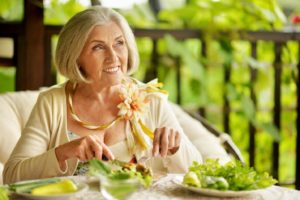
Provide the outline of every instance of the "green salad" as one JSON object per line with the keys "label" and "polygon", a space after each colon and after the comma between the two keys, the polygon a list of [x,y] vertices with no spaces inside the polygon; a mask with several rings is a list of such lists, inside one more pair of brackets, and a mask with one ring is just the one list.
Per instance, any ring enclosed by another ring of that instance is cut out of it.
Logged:
{"label": "green salad", "polygon": [[140,163],[134,164],[136,163],[127,163],[120,161],[115,160],[111,161],[102,161],[94,159],[89,161],[89,175],[94,176],[96,176],[100,174],[112,180],[120,180],[133,179],[137,178],[141,184],[147,187],[151,186],[152,182],[152,171],[144,165]]}
{"label": "green salad", "polygon": [[9,200],[8,193],[8,191],[6,187],[2,186],[0,186],[0,200]]}
{"label": "green salad", "polygon": [[70,193],[76,192],[78,189],[75,183],[70,179],[49,178],[47,179],[43,179],[39,180],[22,182],[9,184],[8,187],[9,191],[20,193],[29,193],[35,195],[52,195]]}
{"label": "green salad", "polygon": [[189,170],[185,175],[183,179],[183,184],[194,187],[221,190],[225,191],[226,190],[239,191],[260,189],[265,188],[277,183],[277,180],[273,179],[267,172],[261,173],[255,171],[252,167],[244,166],[241,162],[236,160],[229,162],[222,166],[218,161],[219,160],[207,159],[205,163],[201,164],[195,162],[190,166]]}

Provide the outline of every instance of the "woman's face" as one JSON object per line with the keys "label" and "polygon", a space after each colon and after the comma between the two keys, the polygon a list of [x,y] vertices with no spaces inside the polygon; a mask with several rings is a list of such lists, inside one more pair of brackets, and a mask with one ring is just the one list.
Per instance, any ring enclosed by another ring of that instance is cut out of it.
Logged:
{"label": "woman's face", "polygon": [[117,24],[113,22],[110,22],[104,25],[97,26],[91,31],[80,55],[78,61],[79,66],[80,66],[88,80],[92,80],[94,84],[95,83],[99,83],[106,86],[114,85],[119,84],[124,77],[127,71],[128,57],[128,50],[125,39],[121,30]]}

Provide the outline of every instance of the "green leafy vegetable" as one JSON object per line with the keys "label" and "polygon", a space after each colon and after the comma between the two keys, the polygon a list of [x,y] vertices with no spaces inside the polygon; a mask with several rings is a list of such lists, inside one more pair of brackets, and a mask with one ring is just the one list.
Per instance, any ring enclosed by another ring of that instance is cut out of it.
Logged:
{"label": "green leafy vegetable", "polygon": [[101,161],[94,159],[93,159],[89,161],[89,166],[90,164],[89,170],[89,174],[91,175],[95,175],[99,174],[99,173],[103,175],[107,175],[111,173],[111,167],[107,164]]}
{"label": "green leafy vegetable", "polygon": [[187,173],[184,177],[184,178],[183,182],[188,185],[197,187],[201,187],[201,183],[197,176],[198,175],[194,172],[191,171]]}
{"label": "green leafy vegetable", "polygon": [[9,200],[8,196],[8,192],[6,188],[4,187],[0,187],[0,200]]}
{"label": "green leafy vegetable", "polygon": [[267,173],[258,173],[251,167],[244,166],[240,161],[235,160],[228,163],[224,165],[220,165],[218,160],[207,159],[204,164],[200,164],[196,162],[193,162],[189,169],[189,172],[184,176],[183,183],[190,186],[205,188],[221,190],[231,190],[235,191],[248,190],[252,190],[256,189],[265,188],[274,184],[278,181],[274,179]]}
{"label": "green leafy vegetable", "polygon": [[72,180],[68,179],[65,179],[58,182],[45,185],[37,187],[33,189],[32,189],[31,193],[35,195],[54,195],[59,194],[72,193],[77,191],[78,189],[76,185]]}
{"label": "green leafy vegetable", "polygon": [[98,160],[94,159],[89,161],[89,175],[94,176],[96,176],[100,174],[114,180],[123,180],[127,179],[138,178],[141,184],[145,186],[145,187],[149,187],[152,183],[152,171],[142,164],[138,163],[139,164],[120,162],[122,161],[115,161],[117,160],[105,162]]}
{"label": "green leafy vegetable", "polygon": [[30,193],[32,189],[46,185],[58,182],[61,180],[57,178],[51,178],[49,179],[45,179],[36,181],[21,183],[17,183],[9,184],[9,189],[10,191],[19,192],[25,192]]}

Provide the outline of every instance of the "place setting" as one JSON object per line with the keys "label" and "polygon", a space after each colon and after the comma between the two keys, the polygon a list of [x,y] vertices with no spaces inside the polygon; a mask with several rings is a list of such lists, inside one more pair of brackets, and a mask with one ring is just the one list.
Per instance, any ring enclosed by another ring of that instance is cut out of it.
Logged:
{"label": "place setting", "polygon": [[[274,186],[278,182],[266,172],[261,173],[256,171],[252,168],[244,165],[239,161],[233,160],[225,164],[221,165],[217,159],[209,159],[202,163],[195,162],[189,167],[189,171],[184,174],[153,174],[151,169],[147,167],[144,163],[129,163],[117,160],[107,161],[102,161],[94,159],[88,162],[89,166],[89,172],[84,176],[73,176],[23,181],[2,186],[0,192],[0,197],[4,196],[1,200],[8,200],[8,197],[13,200],[25,199],[44,200],[54,200],[71,199],[82,200],[87,199],[91,200],[96,199],[112,200],[125,199],[149,199],[154,198],[167,199],[171,198],[180,199],[196,199],[200,198],[209,199],[231,199],[236,198],[241,199],[279,199],[284,196],[293,199],[299,198],[299,192],[295,190]],[[5,198],[3,191],[6,191],[8,195]]]}

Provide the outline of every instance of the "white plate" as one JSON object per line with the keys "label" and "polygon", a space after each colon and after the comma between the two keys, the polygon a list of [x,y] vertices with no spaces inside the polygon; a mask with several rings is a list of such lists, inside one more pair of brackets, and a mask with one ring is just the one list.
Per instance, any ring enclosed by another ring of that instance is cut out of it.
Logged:
{"label": "white plate", "polygon": [[243,191],[232,191],[230,190],[224,191],[212,189],[199,188],[191,186],[186,185],[182,183],[183,177],[184,176],[176,176],[173,180],[173,182],[181,187],[189,190],[206,196],[219,197],[242,197],[246,196],[253,195],[257,194],[258,192],[262,190],[262,189],[253,190]]}
{"label": "white plate", "polygon": [[42,200],[59,200],[72,199],[76,197],[80,197],[85,192],[88,190],[88,185],[84,183],[76,183],[78,189],[76,192],[63,194],[51,195],[35,195],[28,193],[20,192],[16,192],[14,193],[20,196],[27,198],[25,199]]}

